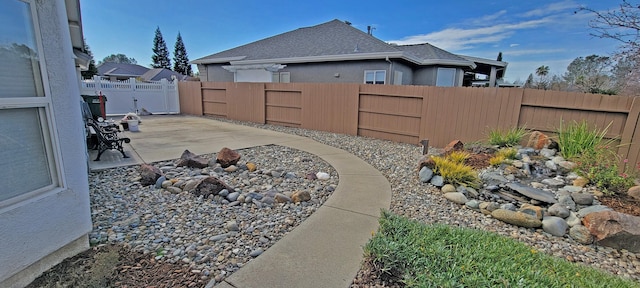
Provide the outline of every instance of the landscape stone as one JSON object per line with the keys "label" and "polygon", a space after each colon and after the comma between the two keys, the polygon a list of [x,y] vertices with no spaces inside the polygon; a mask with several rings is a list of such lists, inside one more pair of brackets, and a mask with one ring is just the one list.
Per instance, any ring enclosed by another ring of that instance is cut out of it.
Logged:
{"label": "landscape stone", "polygon": [[495,184],[500,184],[509,182],[509,180],[507,179],[502,175],[496,172],[489,172],[485,173],[481,173],[480,177],[482,180],[490,185]]}
{"label": "landscape stone", "polygon": [[316,176],[318,180],[326,180],[330,179],[330,175],[327,173],[323,172],[319,172],[315,174],[317,175]]}
{"label": "landscape stone", "polygon": [[531,228],[537,228],[542,226],[542,221],[533,216],[525,213],[512,211],[504,209],[496,209],[491,214],[492,217],[507,223],[518,226],[522,227]]}
{"label": "landscape stone", "polygon": [[586,178],[581,176],[573,180],[573,185],[576,186],[581,187],[585,187],[589,182],[590,181]]}
{"label": "landscape stone", "polygon": [[549,207],[547,211],[550,216],[556,216],[561,218],[565,218],[569,217],[570,213],[570,210],[566,208],[566,207],[559,203],[556,203]]}
{"label": "landscape stone", "polygon": [[556,150],[552,149],[545,148],[541,148],[539,152],[540,155],[545,157],[549,159],[553,158],[555,156],[556,152]]}
{"label": "landscape stone", "polygon": [[437,187],[442,187],[444,184],[444,178],[442,176],[438,175],[435,175],[431,178],[430,183],[433,185]]}
{"label": "landscape stone", "polygon": [[224,189],[226,189],[230,192],[236,191],[221,180],[213,176],[209,176],[209,177],[202,179],[191,192],[196,196],[204,196],[206,199],[210,195],[218,195],[218,193]]}
{"label": "landscape stone", "polygon": [[444,154],[447,155],[453,152],[458,151],[463,151],[464,149],[464,144],[462,141],[458,140],[454,140],[452,141],[444,147]]}
{"label": "landscape stone", "polygon": [[568,185],[561,188],[559,189],[561,190],[571,192],[571,193],[580,192],[582,191],[583,187],[571,185]]}
{"label": "landscape stone", "polygon": [[544,202],[553,204],[559,202],[555,198],[554,194],[543,190],[523,185],[519,183],[509,183],[505,185],[510,189],[528,197],[532,199],[538,200]]}
{"label": "landscape stone", "polygon": [[640,200],[640,186],[635,186],[628,189],[627,194],[631,197],[637,200]]}
{"label": "landscape stone", "polygon": [[542,207],[529,204],[524,204],[517,210],[520,212],[528,214],[537,218],[538,219],[542,220],[544,215]]}
{"label": "landscape stone", "polygon": [[257,167],[257,165],[255,163],[251,162],[247,162],[246,165],[247,169],[249,172],[253,172],[256,171]]}
{"label": "landscape stone", "polygon": [[577,167],[577,164],[573,162],[564,160],[556,164],[563,169],[562,170],[564,171],[571,171]]}
{"label": "landscape stone", "polygon": [[139,170],[141,179],[140,180],[140,184],[144,186],[153,185],[155,185],[157,180],[162,176],[163,176],[163,172],[158,168],[152,165],[146,164],[142,164]]}
{"label": "landscape stone", "polygon": [[155,184],[155,188],[158,189],[163,188],[162,185],[163,182],[167,180],[165,176],[163,176],[165,175],[161,176],[156,180]]}
{"label": "landscape stone", "polygon": [[287,196],[281,193],[276,193],[275,197],[274,195],[274,200],[278,203],[286,203],[291,202],[291,199]]}
{"label": "landscape stone", "polygon": [[556,171],[558,167],[556,166],[558,165],[551,160],[549,160],[545,162],[545,166],[551,170],[554,171]]}
{"label": "landscape stone", "polygon": [[481,212],[486,215],[490,215],[491,213],[492,212],[497,209],[500,209],[500,205],[498,203],[492,202],[481,202],[479,206]]}
{"label": "landscape stone", "polygon": [[591,234],[593,235],[600,245],[611,247],[617,249],[625,249],[631,252],[636,253],[640,252],[640,217],[630,215],[614,211],[602,211],[587,214],[583,220],[584,226],[588,228]]}
{"label": "landscape stone", "polygon": [[558,198],[558,203],[562,205],[564,207],[572,211],[575,211],[576,209],[576,204],[573,200],[573,199],[570,195],[559,195]]}
{"label": "landscape stone", "polygon": [[232,165],[236,165],[239,160],[241,159],[241,155],[237,152],[233,150],[226,147],[223,147],[217,154],[216,159],[217,163],[218,163],[224,168],[228,167]]}
{"label": "landscape stone", "polygon": [[542,227],[544,231],[554,236],[556,236],[561,237],[561,236],[565,235],[568,225],[565,220],[559,217],[551,216],[547,216],[542,219]]}
{"label": "landscape stone", "polygon": [[538,150],[542,149],[546,147],[550,144],[550,138],[546,135],[543,133],[539,131],[532,131],[530,134],[528,141],[526,145],[528,147],[530,147],[536,150]]}
{"label": "landscape stone", "polygon": [[468,200],[465,196],[464,194],[457,192],[452,192],[448,193],[445,193],[444,196],[446,199],[457,204],[461,204],[462,205],[469,201]]}
{"label": "landscape stone", "polygon": [[311,196],[309,192],[307,191],[296,191],[291,195],[291,199],[293,203],[305,202],[311,200]]}
{"label": "landscape stone", "polygon": [[586,245],[591,244],[593,240],[592,236],[589,230],[589,229],[582,225],[576,225],[572,227],[571,227],[569,231],[569,236],[577,242]]}
{"label": "landscape stone", "polygon": [[579,218],[575,212],[571,211],[569,216],[564,220],[566,220],[568,225],[571,227],[582,224],[582,220]]}
{"label": "landscape stone", "polygon": [[265,251],[261,248],[257,248],[259,249],[254,250],[251,252],[250,252],[249,256],[253,257],[257,257],[263,253]]}
{"label": "landscape stone", "polygon": [[193,153],[188,150],[184,150],[184,151],[181,156],[176,162],[176,166],[180,167],[187,166],[185,167],[196,168],[204,168],[208,166],[210,161],[206,159]]}
{"label": "landscape stone", "polygon": [[511,203],[507,203],[499,205],[499,209],[503,209],[512,211],[516,211],[517,209],[515,205]]}
{"label": "landscape stone", "polygon": [[230,193],[226,196],[227,200],[231,202],[238,201],[239,201],[240,192],[233,192],[231,193]]}
{"label": "landscape stone", "polygon": [[477,190],[471,187],[466,187],[467,195],[468,196],[475,198],[478,198],[480,194],[479,194]]}
{"label": "landscape stone", "polygon": [[420,169],[419,174],[420,181],[423,183],[426,183],[430,181],[430,180],[433,176],[434,173],[433,173],[432,169],[429,168],[425,166],[424,166]]}
{"label": "landscape stone", "polygon": [[592,205],[594,200],[594,196],[592,194],[584,193],[572,193],[571,196],[575,203],[579,205]]}
{"label": "landscape stone", "polygon": [[444,193],[446,193],[457,192],[456,187],[450,184],[446,184],[441,188],[441,192]]}
{"label": "landscape stone", "polygon": [[577,212],[577,216],[580,218],[584,218],[586,216],[591,213],[606,211],[611,211],[612,209],[606,206],[602,205],[592,205],[594,206],[589,206],[581,209]]}
{"label": "landscape stone", "polygon": [[464,203],[466,207],[467,207],[473,210],[479,210],[479,205],[480,205],[479,201],[475,200],[469,200],[468,202]]}
{"label": "landscape stone", "polygon": [[239,227],[236,221],[235,220],[231,220],[233,221],[230,221],[225,224],[225,228],[229,231],[239,231]]}
{"label": "landscape stone", "polygon": [[557,187],[564,186],[565,184],[564,180],[552,178],[548,178],[541,181],[541,183],[552,187]]}

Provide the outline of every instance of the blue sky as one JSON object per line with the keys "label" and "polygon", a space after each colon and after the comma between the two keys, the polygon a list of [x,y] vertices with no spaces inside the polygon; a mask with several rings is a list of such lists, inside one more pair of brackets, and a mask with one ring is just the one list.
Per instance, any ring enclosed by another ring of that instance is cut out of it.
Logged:
{"label": "blue sky", "polygon": [[549,66],[552,74],[563,75],[568,64],[577,57],[595,54],[607,57],[618,48],[619,43],[591,36],[588,22],[593,16],[587,13],[574,13],[579,7],[584,6],[597,10],[615,9],[622,1],[511,1],[342,1],[327,0],[321,2],[311,1],[225,1],[192,0],[188,1],[142,0],[129,1],[119,0],[100,1],[92,0],[80,0],[85,37],[97,61],[111,54],[122,53],[137,60],[139,65],[150,66],[155,27],[160,28],[169,49],[172,54],[177,33],[181,33],[190,61],[195,59],[258,40],[302,27],[311,26],[337,19],[349,21],[357,28],[366,31],[368,24],[374,27],[373,35],[383,41],[401,44],[428,43],[454,53],[491,59],[496,59],[498,52],[503,52],[503,61],[509,62],[505,79],[523,81],[541,65]]}

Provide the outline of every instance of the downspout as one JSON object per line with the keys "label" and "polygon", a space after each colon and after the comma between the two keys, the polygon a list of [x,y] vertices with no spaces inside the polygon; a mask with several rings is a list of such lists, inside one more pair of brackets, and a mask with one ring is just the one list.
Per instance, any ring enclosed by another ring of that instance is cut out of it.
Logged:
{"label": "downspout", "polygon": [[389,70],[387,74],[388,74],[388,80],[387,85],[391,85],[391,78],[392,64],[393,66],[392,60],[391,62],[388,56],[386,56],[385,59],[385,61],[389,62],[389,67],[388,71]]}

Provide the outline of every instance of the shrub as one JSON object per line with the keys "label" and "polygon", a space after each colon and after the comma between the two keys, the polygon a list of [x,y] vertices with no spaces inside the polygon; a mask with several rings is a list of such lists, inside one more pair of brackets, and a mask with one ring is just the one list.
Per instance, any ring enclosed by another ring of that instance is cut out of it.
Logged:
{"label": "shrub", "polygon": [[561,154],[565,159],[572,160],[580,156],[585,153],[592,154],[599,145],[607,146],[611,144],[614,140],[603,140],[611,123],[601,130],[596,128],[590,130],[586,121],[578,122],[574,122],[564,127],[562,120],[558,129],[557,128],[558,140]]}
{"label": "shrub", "polygon": [[496,145],[500,147],[510,147],[518,145],[523,137],[527,134],[526,127],[514,127],[506,130],[497,129],[493,129],[489,131],[488,135],[489,141],[488,139],[490,145]]}
{"label": "shrub", "polygon": [[472,187],[477,188],[480,182],[476,172],[474,171],[472,167],[465,165],[462,163],[455,162],[447,158],[435,156],[431,158],[433,159],[435,164],[435,168],[434,172],[442,176],[445,182],[455,185],[460,185]]}
{"label": "shrub", "polygon": [[502,148],[496,152],[496,156],[501,156],[508,160],[514,160],[517,154],[517,150],[514,148]]}
{"label": "shrub", "polygon": [[445,157],[455,163],[457,163],[464,164],[466,160],[470,157],[470,153],[463,151],[454,151],[452,152]]}
{"label": "shrub", "polygon": [[489,159],[489,164],[492,166],[498,166],[505,162],[506,160],[506,158],[504,156],[500,155],[496,155]]}
{"label": "shrub", "polygon": [[621,161],[619,156],[613,151],[606,146],[598,146],[583,152],[580,156],[576,157],[577,170],[580,175],[586,178],[603,192],[607,194],[624,193],[631,187],[634,186],[634,180],[638,173],[628,170],[623,173],[619,173],[619,163],[624,164],[625,160]]}

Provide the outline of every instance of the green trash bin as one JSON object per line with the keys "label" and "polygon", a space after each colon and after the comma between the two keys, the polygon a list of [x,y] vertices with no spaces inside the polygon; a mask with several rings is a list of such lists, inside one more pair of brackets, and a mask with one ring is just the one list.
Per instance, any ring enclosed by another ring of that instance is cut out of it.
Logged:
{"label": "green trash bin", "polygon": [[[96,119],[103,116],[101,112],[100,105],[100,96],[96,95],[81,95],[83,99],[86,103],[88,103],[89,107],[94,119]],[[106,111],[106,107],[107,97],[104,95],[102,95],[103,99],[105,103],[105,109]]]}

